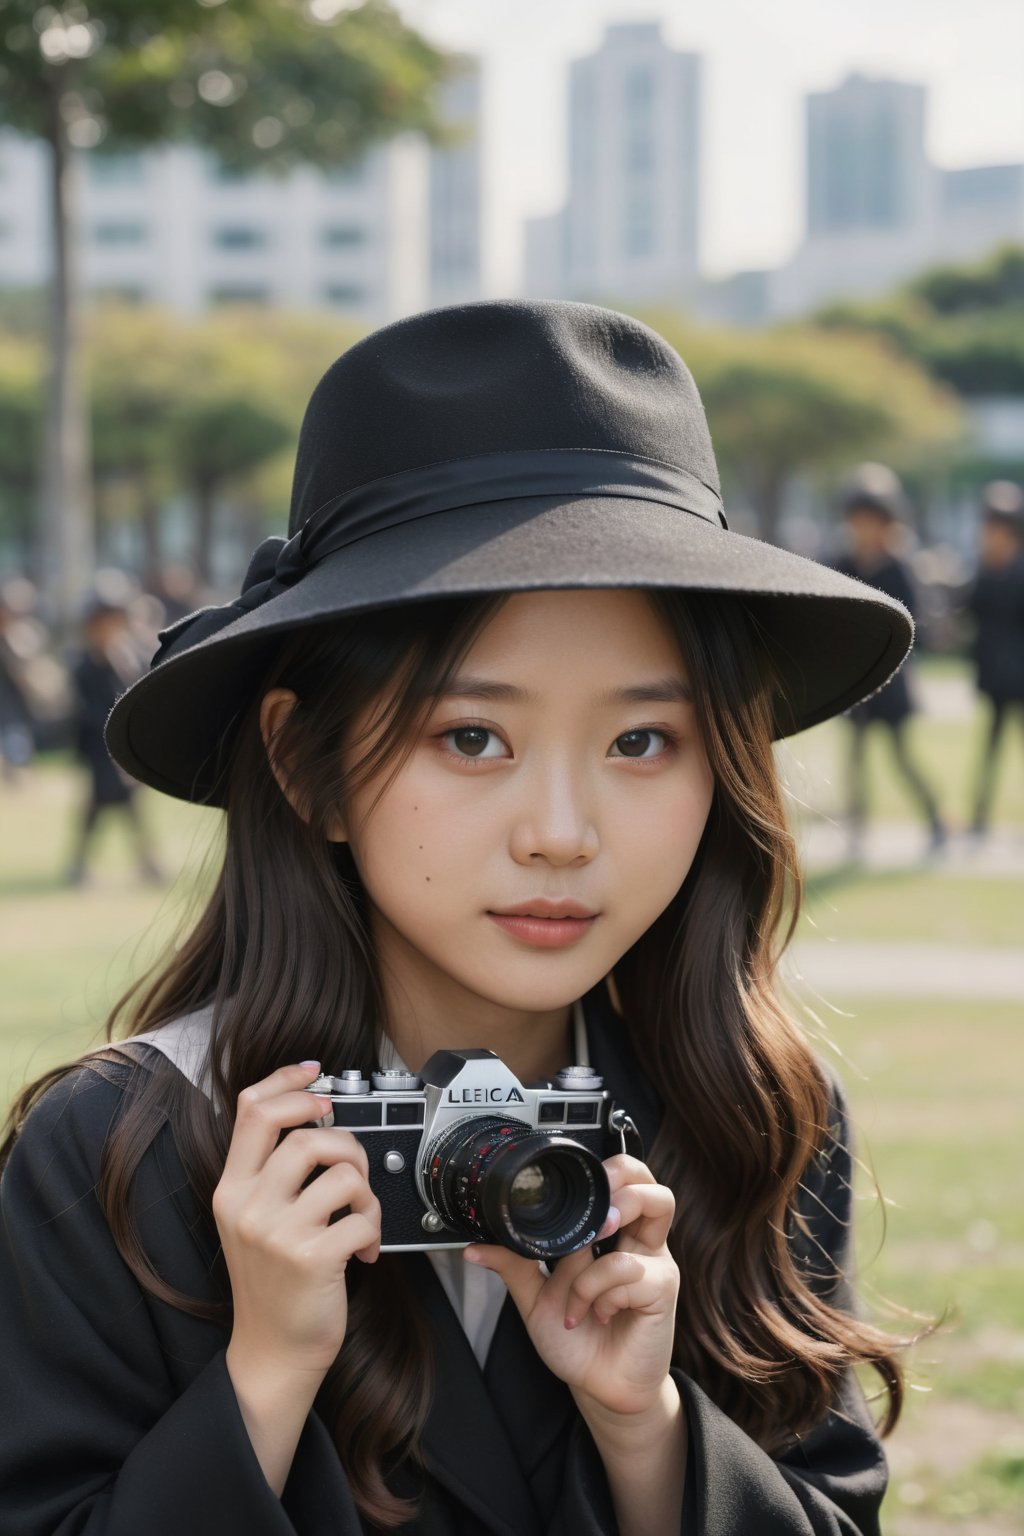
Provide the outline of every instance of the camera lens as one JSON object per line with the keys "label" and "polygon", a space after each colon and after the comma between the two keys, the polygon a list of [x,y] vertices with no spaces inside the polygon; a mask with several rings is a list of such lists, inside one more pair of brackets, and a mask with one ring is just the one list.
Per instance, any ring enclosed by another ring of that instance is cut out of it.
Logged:
{"label": "camera lens", "polygon": [[484,1118],[459,1122],[447,1128],[432,1144],[425,1171],[431,1199],[446,1225],[471,1240],[501,1244],[524,1256],[542,1259],[565,1256],[592,1241],[607,1215],[610,1199],[607,1177],[599,1158],[587,1148],[558,1132],[537,1130],[515,1119]]}

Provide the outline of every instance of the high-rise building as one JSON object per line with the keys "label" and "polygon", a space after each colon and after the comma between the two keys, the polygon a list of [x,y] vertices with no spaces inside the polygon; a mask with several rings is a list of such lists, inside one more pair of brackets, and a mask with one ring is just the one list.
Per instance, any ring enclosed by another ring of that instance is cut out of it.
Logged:
{"label": "high-rise building", "polygon": [[700,59],[667,46],[658,23],[610,25],[598,50],[571,65],[569,96],[569,189],[564,212],[529,222],[526,232],[527,289],[533,293],[607,299],[682,299],[691,290],[697,272],[700,127]]}
{"label": "high-rise building", "polygon": [[934,175],[925,148],[926,88],[920,84],[868,78],[854,73],[834,89],[807,96],[807,232],[811,236],[869,230],[897,230],[920,224],[932,212]]}
{"label": "high-rise building", "polygon": [[768,276],[764,318],[804,313],[838,298],[878,295],[932,265],[977,260],[1001,242],[1024,240],[1024,166],[982,166],[950,171],[939,170],[928,157],[925,133],[927,88],[917,84],[851,75],[835,89],[810,95],[807,101],[807,233],[790,260]]}
{"label": "high-rise building", "polygon": [[429,162],[429,303],[436,306],[469,301],[482,296],[482,270],[481,79],[479,62],[465,55],[456,61],[456,72],[444,88],[441,100],[443,118],[453,137],[449,145],[431,150]]}

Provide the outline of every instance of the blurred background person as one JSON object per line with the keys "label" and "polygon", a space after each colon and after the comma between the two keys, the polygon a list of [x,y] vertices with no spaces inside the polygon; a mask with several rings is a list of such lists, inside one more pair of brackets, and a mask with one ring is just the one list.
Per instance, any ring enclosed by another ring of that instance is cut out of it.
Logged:
{"label": "blurred background person", "polygon": [[968,607],[974,622],[973,654],[977,691],[990,701],[991,709],[977,776],[971,832],[980,836],[988,830],[998,754],[1009,710],[1024,709],[1024,493],[1019,485],[1009,481],[995,481],[986,486],[982,494],[978,571],[969,596]]}
{"label": "blurred background person", "polygon": [[24,675],[27,659],[24,633],[26,627],[22,618],[19,588],[31,588],[29,583],[15,580],[0,586],[0,775],[6,785],[16,783],[22,771],[31,761],[35,748],[34,720]]}
{"label": "blurred background person", "polygon": [[112,762],[104,742],[104,725],[116,699],[144,668],[131,634],[130,609],[136,594],[133,583],[119,571],[100,571],[86,605],[82,623],[82,647],[70,666],[73,694],[75,752],[88,771],[88,794],[76,826],[67,883],[73,887],[85,883],[87,852],[98,821],[103,812],[119,811],[135,842],[140,876],[146,882],[163,883],[163,875],[153,853],[137,802],[138,784]]}
{"label": "blurred background person", "polygon": [[[846,548],[831,562],[835,568],[901,601],[916,619],[917,605],[913,578],[907,565],[896,554],[896,533],[902,529],[906,503],[900,479],[885,464],[864,463],[853,472],[841,497]],[[905,665],[879,692],[847,713],[850,729],[848,812],[851,858],[863,856],[868,804],[866,749],[868,728],[875,722],[884,730],[891,747],[893,761],[929,828],[928,852],[937,852],[947,841],[947,831],[939,811],[936,796],[910,753],[905,726],[916,708],[911,694],[909,665]]]}

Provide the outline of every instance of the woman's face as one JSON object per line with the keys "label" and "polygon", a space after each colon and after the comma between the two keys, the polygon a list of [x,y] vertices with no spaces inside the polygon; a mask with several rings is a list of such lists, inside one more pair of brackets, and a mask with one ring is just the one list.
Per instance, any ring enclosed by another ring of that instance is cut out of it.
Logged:
{"label": "woman's face", "polygon": [[671,901],[689,870],[712,804],[712,777],[698,731],[685,665],[670,634],[642,594],[634,591],[591,591],[515,594],[499,610],[469,649],[449,692],[435,704],[397,775],[387,783],[387,769],[353,795],[338,834],[348,841],[368,898],[372,929],[386,991],[447,1009],[454,1019],[477,1005],[540,1012],[563,1007],[601,980]]}

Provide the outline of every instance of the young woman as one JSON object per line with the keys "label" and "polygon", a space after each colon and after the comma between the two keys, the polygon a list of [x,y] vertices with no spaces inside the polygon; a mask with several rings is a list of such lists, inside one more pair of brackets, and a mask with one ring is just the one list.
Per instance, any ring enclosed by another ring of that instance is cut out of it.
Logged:
{"label": "young woman", "polygon": [[[114,758],[144,783],[226,809],[226,857],[197,928],[114,1013],[108,1048],[22,1092],[6,1143],[0,1264],[0,1525],[7,1536],[353,1536],[369,1530],[533,1536],[877,1532],[885,1462],[853,1370],[866,1362],[881,1375],[893,1424],[902,1392],[891,1342],[854,1314],[849,1291],[850,1154],[840,1091],[773,994],[774,968],[796,902],[797,872],[773,764],[772,739],[839,711],[884,683],[909,648],[911,623],[899,603],[837,574],[726,529],[711,444],[693,379],[672,349],[633,319],[586,305],[489,303],[419,315],[370,336],[338,361],[315,390],[300,438],[290,536],[260,546],[237,602],[188,617],[166,633],[152,671],[119,701],[107,730]],[[599,1239],[545,1267],[499,1243],[381,1253],[381,1206],[395,1198],[355,1135],[324,1119],[331,1102],[307,1092],[320,1070],[421,1069],[435,1051],[493,1050],[523,1085],[549,1082],[567,1062],[591,1067],[639,1134],[604,1162],[611,1205]]]}

